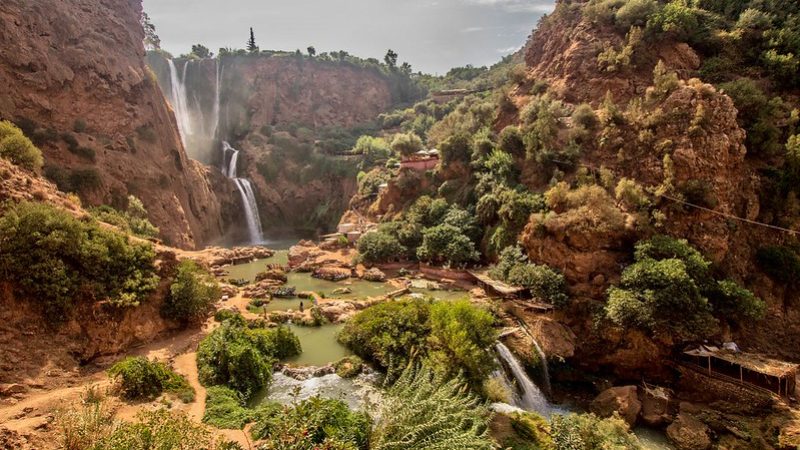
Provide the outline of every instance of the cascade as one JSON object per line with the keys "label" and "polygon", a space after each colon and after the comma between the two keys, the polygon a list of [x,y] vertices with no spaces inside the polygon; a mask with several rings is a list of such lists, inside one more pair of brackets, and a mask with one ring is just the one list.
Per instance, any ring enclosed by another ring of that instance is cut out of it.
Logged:
{"label": "cascade", "polygon": [[177,69],[173,61],[169,58],[168,63],[170,73],[171,89],[171,101],[178,125],[179,131],[185,147],[187,144],[187,138],[192,134],[192,123],[188,107],[188,103],[184,81],[185,81],[186,68],[188,63],[184,66],[183,77],[179,79]]}
{"label": "cascade", "polygon": [[223,141],[222,145],[223,151],[223,164],[228,161],[227,165],[222,168],[223,173],[235,183],[242,199],[246,221],[251,242],[255,244],[263,242],[262,226],[259,212],[251,182],[244,178],[239,178],[237,167],[239,151],[232,147],[227,141]]}
{"label": "cascade", "polygon": [[547,357],[534,337],[531,335],[532,340],[535,348],[539,357],[542,371],[542,382],[544,385],[545,392],[549,395],[552,394]]}
{"label": "cascade", "polygon": [[523,409],[536,412],[546,417],[550,416],[553,411],[553,407],[539,388],[530,378],[525,371],[524,367],[508,348],[503,343],[499,342],[495,345],[495,349],[499,358],[510,371],[516,383],[518,390],[518,404],[516,405]]}

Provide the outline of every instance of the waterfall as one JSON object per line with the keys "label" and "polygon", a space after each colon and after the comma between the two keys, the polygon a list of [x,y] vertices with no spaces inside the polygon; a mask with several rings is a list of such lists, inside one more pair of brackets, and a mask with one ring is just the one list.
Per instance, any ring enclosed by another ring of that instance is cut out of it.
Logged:
{"label": "waterfall", "polygon": [[533,343],[539,357],[542,371],[542,382],[544,386],[545,391],[548,395],[552,393],[550,381],[549,370],[548,364],[547,357],[536,340],[532,335],[531,338]]}
{"label": "waterfall", "polygon": [[186,93],[185,82],[186,69],[188,61],[184,67],[183,78],[179,79],[177,70],[173,60],[169,59],[168,64],[170,73],[171,89],[171,94],[170,99],[178,124],[179,131],[185,147],[187,144],[187,140],[192,132],[192,123],[188,107],[188,102]]}
{"label": "waterfall", "polygon": [[511,372],[511,374],[516,382],[518,390],[518,406],[526,410],[536,412],[546,417],[550,415],[553,409],[545,396],[535,383],[529,378],[523,366],[508,348],[503,343],[498,342],[495,346],[498,356],[504,364]]}
{"label": "waterfall", "polygon": [[215,90],[215,100],[214,105],[212,111],[212,129],[210,135],[212,138],[216,138],[219,126],[220,114],[220,82],[223,74],[223,70],[221,62],[218,58],[216,61]]}
{"label": "waterfall", "polygon": [[[223,153],[223,166],[222,171],[227,177],[233,180],[236,185],[241,197],[244,209],[245,216],[251,243],[257,244],[263,242],[262,225],[258,208],[255,197],[254,191],[249,180],[238,177],[238,172],[237,167],[239,151],[232,147],[227,141],[223,141],[222,145]],[[228,164],[224,164],[230,153]]]}

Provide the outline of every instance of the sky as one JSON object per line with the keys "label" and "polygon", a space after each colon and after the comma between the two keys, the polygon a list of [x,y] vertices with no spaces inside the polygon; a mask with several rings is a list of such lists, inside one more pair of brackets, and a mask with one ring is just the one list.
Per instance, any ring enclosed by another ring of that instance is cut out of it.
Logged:
{"label": "sky", "polygon": [[356,56],[382,58],[390,48],[399,54],[399,62],[410,62],[414,71],[443,74],[451,68],[471,64],[475,66],[491,65],[522,46],[542,15],[552,11],[555,0],[191,0],[144,0],[144,9],[150,16],[162,41],[162,48],[176,55],[189,52],[192,44],[202,43],[215,52],[222,47],[245,48],[250,26],[254,28],[257,44],[263,49],[292,51],[314,46],[318,52],[345,50]]}

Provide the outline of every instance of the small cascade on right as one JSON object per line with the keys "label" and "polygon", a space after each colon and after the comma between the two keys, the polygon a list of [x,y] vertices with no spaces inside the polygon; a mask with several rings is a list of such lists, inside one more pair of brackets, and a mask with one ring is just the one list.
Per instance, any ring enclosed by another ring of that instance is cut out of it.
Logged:
{"label": "small cascade on right", "polygon": [[531,336],[532,341],[539,357],[542,371],[542,381],[545,392],[548,396],[552,394],[552,390],[550,382],[549,370],[547,358],[546,354],[543,351],[536,339]]}
{"label": "small cascade on right", "polygon": [[553,411],[553,407],[548,401],[544,394],[534,382],[530,379],[521,363],[503,343],[498,342],[495,346],[498,356],[505,367],[509,369],[518,389],[518,398],[514,399],[519,402],[516,406],[528,411],[533,411],[547,417],[551,415]]}
{"label": "small cascade on right", "polygon": [[242,199],[249,235],[250,243],[255,244],[259,244],[263,242],[262,225],[258,208],[251,182],[244,178],[239,178],[237,168],[239,151],[232,147],[227,141],[223,141],[222,145],[223,153],[223,165],[221,169],[223,173],[235,183]]}

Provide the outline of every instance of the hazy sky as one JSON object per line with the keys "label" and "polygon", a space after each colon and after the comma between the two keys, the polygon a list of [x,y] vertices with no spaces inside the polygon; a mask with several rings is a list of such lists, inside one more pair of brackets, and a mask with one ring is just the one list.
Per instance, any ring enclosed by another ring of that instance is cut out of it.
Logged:
{"label": "hazy sky", "polygon": [[382,59],[387,49],[392,48],[399,54],[399,60],[411,63],[415,71],[443,73],[452,67],[467,65],[489,65],[522,46],[543,13],[551,12],[555,0],[191,0],[144,0],[145,11],[150,15],[162,40],[162,47],[174,54],[188,53],[192,44],[201,43],[216,52],[219,47],[244,48],[250,27],[254,28],[258,45],[263,49],[293,50],[314,45],[318,52],[344,50],[358,56]]}

